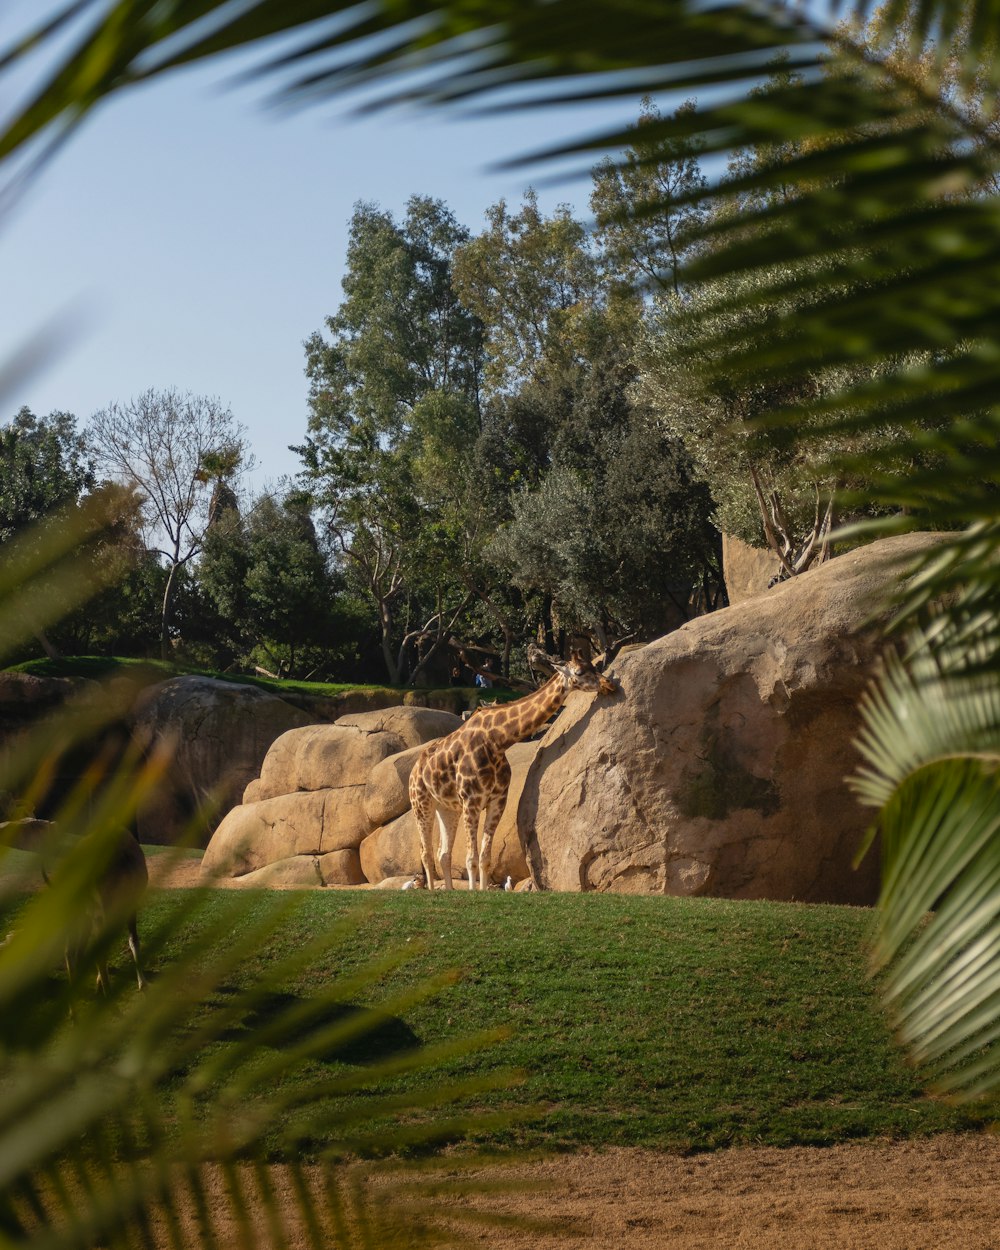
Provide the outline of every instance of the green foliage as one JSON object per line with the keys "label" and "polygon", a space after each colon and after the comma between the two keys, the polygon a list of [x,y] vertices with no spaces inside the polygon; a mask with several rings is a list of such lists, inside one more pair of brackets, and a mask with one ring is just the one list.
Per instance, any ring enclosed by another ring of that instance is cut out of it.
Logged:
{"label": "green foliage", "polygon": [[529,382],[545,381],[586,355],[595,320],[599,321],[604,293],[595,254],[584,225],[573,217],[570,207],[562,204],[549,218],[542,215],[534,192],[528,191],[519,213],[511,214],[503,200],[487,210],[487,229],[460,248],[455,258],[454,279],[457,295],[485,327],[487,351],[484,378],[490,392],[507,392]]}
{"label": "green foliage", "polygon": [[22,407],[12,421],[0,428],[0,542],[6,542],[50,513],[75,506],[84,494],[93,489],[95,482],[93,457],[83,437],[77,432],[75,418],[67,413],[52,413],[48,417],[38,418],[26,407]]}
{"label": "green foliage", "polygon": [[612,635],[654,637],[689,617],[693,587],[720,577],[716,533],[710,519],[711,499],[696,478],[683,444],[632,404],[630,359],[617,351],[611,323],[605,324],[605,342],[588,359],[489,405],[481,455],[492,457],[498,511],[510,517],[490,546],[490,554],[523,592],[537,591],[551,600],[563,626],[593,632],[604,647]]}
{"label": "green foliage", "polygon": [[357,625],[352,627],[341,601],[342,583],[329,569],[327,558],[321,553],[305,499],[294,491],[281,499],[266,495],[259,498],[242,518],[234,508],[229,510],[207,531],[204,549],[197,567],[197,580],[217,608],[221,627],[230,631],[232,652],[243,659],[258,647],[263,665],[290,673],[311,671],[318,647],[324,667],[351,656],[357,644]]}
{"label": "green foliage", "polygon": [[941,1092],[966,1098],[994,1092],[1000,1079],[997,949],[1000,942],[1000,795],[997,788],[997,765],[1000,760],[1000,694],[993,673],[977,672],[963,646],[928,651],[926,641],[907,667],[895,661],[867,702],[860,746],[866,764],[855,782],[862,800],[877,808],[885,875],[881,917],[875,950],[877,966],[886,970],[885,995],[894,1024],[907,1047]]}
{"label": "green foliage", "polygon": [[[603,160],[594,171],[594,186],[590,201],[597,228],[596,237],[605,252],[613,274],[630,287],[644,286],[681,293],[681,267],[690,249],[689,235],[704,223],[709,210],[700,195],[708,185],[698,160],[699,143],[669,138],[647,144],[643,131],[661,119],[661,113],[649,97],[644,99],[631,144],[620,156]],[[679,119],[696,111],[696,102],[687,100],[673,116]]]}
{"label": "green foliage", "polygon": [[[431,601],[439,600],[438,621],[455,610],[454,576],[448,585],[446,569],[457,564],[456,577],[462,574],[461,499],[449,479],[461,471],[463,450],[478,428],[478,383],[481,331],[475,319],[459,303],[450,284],[453,253],[468,235],[441,202],[412,196],[402,224],[372,205],[360,204],[352,217],[343,300],[337,313],[326,320],[330,339],[315,333],[306,343],[310,398],[309,436],[299,450],[305,466],[304,479],[321,511],[325,536],[359,589],[370,599],[379,623],[383,661],[393,683],[408,675],[410,657],[406,649],[408,597],[430,582]],[[458,610],[467,590],[458,590]],[[450,559],[441,560],[442,541]]]}
{"label": "green foliage", "polygon": [[[96,593],[85,611],[73,611],[71,602],[64,603],[61,618],[44,628],[26,616],[29,632],[18,655],[28,655],[63,648],[88,651],[106,643],[122,643],[144,651],[150,621],[155,621],[162,584],[154,604],[148,593],[158,574],[155,562],[145,555],[137,533],[139,504],[133,492],[95,479],[95,454],[71,415],[57,412],[40,419],[23,407],[12,422],[0,428],[0,542],[8,544],[17,537],[23,551],[33,543],[42,562],[50,526],[82,534],[75,558],[93,576]],[[59,583],[55,578],[50,589],[55,593]]]}

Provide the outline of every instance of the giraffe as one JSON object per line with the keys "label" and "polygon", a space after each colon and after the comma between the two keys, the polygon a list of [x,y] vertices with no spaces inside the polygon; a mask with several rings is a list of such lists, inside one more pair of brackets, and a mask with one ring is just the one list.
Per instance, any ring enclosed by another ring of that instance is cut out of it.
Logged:
{"label": "giraffe", "polygon": [[[590,661],[574,650],[568,662],[551,661],[555,673],[542,687],[517,701],[478,709],[468,721],[445,737],[429,744],[418,757],[409,779],[409,795],[420,833],[422,861],[427,888],[434,889],[435,871],[431,821],[436,811],[440,834],[439,859],[444,889],[452,889],[451,855],[460,819],[467,835],[467,870],[470,890],[476,889],[476,870],[478,864],[480,890],[485,890],[489,879],[492,841],[505,804],[512,773],[505,754],[508,747],[531,736],[562,706],[571,690],[608,694],[617,693],[617,686],[597,671]],[[477,845],[480,817],[484,815],[482,835]]]}

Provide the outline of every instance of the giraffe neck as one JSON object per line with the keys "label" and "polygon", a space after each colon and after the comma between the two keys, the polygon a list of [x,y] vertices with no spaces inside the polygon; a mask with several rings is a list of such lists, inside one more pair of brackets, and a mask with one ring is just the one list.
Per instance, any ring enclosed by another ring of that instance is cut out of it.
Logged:
{"label": "giraffe neck", "polygon": [[519,700],[481,712],[471,724],[487,732],[492,740],[504,749],[513,744],[529,737],[547,721],[565,702],[568,690],[562,676],[557,673],[544,685],[532,693]]}

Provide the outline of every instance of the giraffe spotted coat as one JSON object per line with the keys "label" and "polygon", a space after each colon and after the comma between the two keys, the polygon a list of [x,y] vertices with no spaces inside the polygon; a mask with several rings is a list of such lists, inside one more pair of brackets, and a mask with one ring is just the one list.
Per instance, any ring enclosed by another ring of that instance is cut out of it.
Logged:
{"label": "giraffe spotted coat", "polygon": [[433,828],[435,814],[439,831],[438,860],[445,890],[452,888],[452,850],[460,821],[466,833],[468,887],[475,890],[478,869],[479,890],[486,890],[490,876],[492,843],[507,797],[512,772],[506,758],[506,748],[533,735],[562,706],[571,689],[609,694],[617,688],[575,651],[567,663],[553,662],[554,675],[543,687],[517,701],[481,708],[456,731],[428,745],[417,760],[409,779],[409,792],[420,835],[422,861],[426,885],[433,890],[435,875]]}

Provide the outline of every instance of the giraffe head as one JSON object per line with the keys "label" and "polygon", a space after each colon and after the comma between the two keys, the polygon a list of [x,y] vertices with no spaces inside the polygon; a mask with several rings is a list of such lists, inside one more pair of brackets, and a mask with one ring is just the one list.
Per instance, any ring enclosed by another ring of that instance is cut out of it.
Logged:
{"label": "giraffe head", "polygon": [[597,670],[589,659],[584,656],[581,652],[574,650],[567,662],[551,661],[553,668],[563,677],[567,691],[573,690],[610,695],[618,692],[617,685]]}

